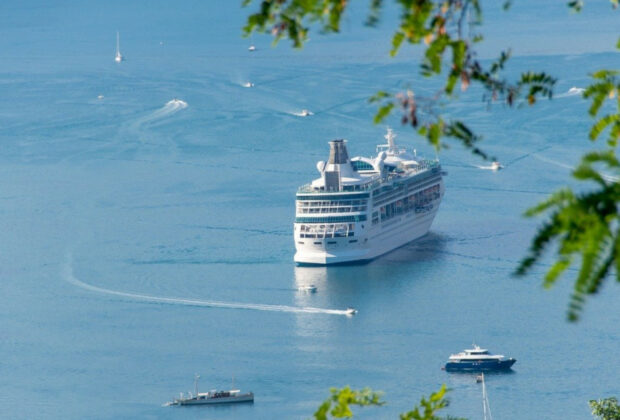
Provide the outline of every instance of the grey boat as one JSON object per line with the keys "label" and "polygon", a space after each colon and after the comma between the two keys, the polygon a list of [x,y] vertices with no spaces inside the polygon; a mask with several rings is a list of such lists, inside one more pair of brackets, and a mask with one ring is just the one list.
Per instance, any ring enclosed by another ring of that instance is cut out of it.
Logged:
{"label": "grey boat", "polygon": [[[182,392],[179,397],[168,403],[165,405],[195,405],[218,404],[224,404],[248,402],[254,402],[254,394],[251,392],[243,393],[239,390],[233,389],[227,391],[220,391],[214,390],[204,393],[198,392],[198,381],[200,377],[199,375],[195,375],[194,388],[194,393],[189,392],[188,396],[184,396]],[[233,382],[233,387],[234,389],[234,380]]]}

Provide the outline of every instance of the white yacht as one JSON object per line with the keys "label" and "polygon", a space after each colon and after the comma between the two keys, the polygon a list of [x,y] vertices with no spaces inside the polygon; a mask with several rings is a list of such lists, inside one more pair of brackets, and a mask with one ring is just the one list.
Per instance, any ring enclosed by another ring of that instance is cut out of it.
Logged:
{"label": "white yacht", "polygon": [[330,154],[327,162],[321,161],[316,164],[321,177],[299,188],[296,197],[296,216],[294,226],[294,237],[296,249],[295,262],[302,265],[321,265],[367,261],[386,253],[426,234],[430,228],[444,193],[441,167],[438,161],[417,158],[415,150],[410,151],[396,146],[394,133],[389,128],[386,136],[387,144],[378,145],[376,158],[356,157],[349,159],[345,140],[330,141]]}
{"label": "white yacht", "polygon": [[473,349],[467,349],[460,353],[451,355],[444,368],[447,371],[490,371],[509,370],[516,361],[514,358],[507,358],[503,355],[496,355],[490,354],[488,350],[475,345],[474,344]]}
{"label": "white yacht", "polygon": [[120,40],[119,33],[117,30],[117,40],[116,51],[115,60],[118,64],[119,63],[122,61],[123,61],[123,57],[121,53],[120,52]]}

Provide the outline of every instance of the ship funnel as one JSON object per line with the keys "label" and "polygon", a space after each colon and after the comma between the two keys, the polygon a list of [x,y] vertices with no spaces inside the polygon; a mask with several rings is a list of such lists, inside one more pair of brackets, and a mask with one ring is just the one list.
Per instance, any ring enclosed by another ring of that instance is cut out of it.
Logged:
{"label": "ship funnel", "polygon": [[322,171],[325,189],[329,191],[340,191],[345,178],[357,178],[357,174],[349,159],[346,144],[346,140],[338,139],[329,142],[330,148],[330,155],[327,163]]}
{"label": "ship funnel", "polygon": [[347,164],[349,161],[346,145],[346,141],[342,139],[337,139],[339,140],[334,140],[329,142],[330,148],[330,153],[329,157],[328,164]]}

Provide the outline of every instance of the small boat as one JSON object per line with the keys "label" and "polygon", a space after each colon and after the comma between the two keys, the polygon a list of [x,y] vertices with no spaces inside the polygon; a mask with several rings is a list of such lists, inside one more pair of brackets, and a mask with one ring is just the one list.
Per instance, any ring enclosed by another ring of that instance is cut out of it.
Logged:
{"label": "small boat", "polygon": [[254,84],[250,82],[247,82],[243,84],[243,87],[249,88],[254,87]]}
{"label": "small boat", "polygon": [[117,30],[117,42],[116,49],[115,62],[120,63],[122,60],[123,62],[123,57],[121,53],[120,52],[120,40],[119,33]]}
{"label": "small boat", "polygon": [[253,42],[253,37],[254,36],[250,35],[250,46],[248,47],[248,51],[251,52],[257,51],[256,50],[256,48]]}
{"label": "small boat", "polygon": [[303,109],[298,115],[302,117],[310,116],[314,114],[313,113],[306,109]]}
{"label": "small boat", "polygon": [[491,355],[487,349],[483,349],[476,345],[475,344],[473,349],[467,349],[460,353],[456,354],[450,356],[448,361],[445,366],[445,371],[494,371],[509,370],[516,361],[516,359],[510,358],[506,358],[502,355]]}
{"label": "small boat", "polygon": [[359,312],[355,309],[350,307],[346,309],[346,315],[347,315],[351,316],[356,314]]}
{"label": "small boat", "polygon": [[302,292],[314,293],[317,291],[317,287],[315,285],[311,284],[309,285],[307,285],[301,286],[297,289]]}
{"label": "small boat", "polygon": [[[198,392],[198,381],[200,377],[199,375],[195,375],[194,386],[194,393],[189,392],[188,396],[184,396],[182,392],[178,398],[174,398],[171,402],[165,404],[169,406],[174,405],[196,405],[219,404],[225,404],[247,402],[254,402],[254,395],[252,392],[246,393],[241,393],[240,390],[232,389],[227,391],[220,391],[214,390],[204,393]],[[234,379],[233,381],[233,387],[234,389]]]}
{"label": "small boat", "polygon": [[497,161],[493,161],[491,164],[490,169],[494,171],[496,171],[501,169],[504,167]]}

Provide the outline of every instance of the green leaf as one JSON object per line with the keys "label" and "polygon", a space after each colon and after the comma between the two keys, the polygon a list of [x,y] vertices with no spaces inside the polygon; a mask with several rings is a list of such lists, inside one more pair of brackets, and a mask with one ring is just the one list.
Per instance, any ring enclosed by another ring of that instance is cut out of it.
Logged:
{"label": "green leaf", "polygon": [[392,49],[390,50],[390,54],[393,58],[396,55],[405,37],[404,33],[399,31],[395,33],[392,39]]}
{"label": "green leaf", "polygon": [[617,123],[620,119],[620,114],[612,114],[606,116],[602,118],[593,125],[590,131],[589,136],[590,140],[595,140],[607,126],[613,123]]}
{"label": "green leaf", "polygon": [[376,124],[378,124],[384,120],[390,113],[394,107],[394,103],[391,102],[387,104],[379,108],[379,109],[374,117],[373,122]]}

